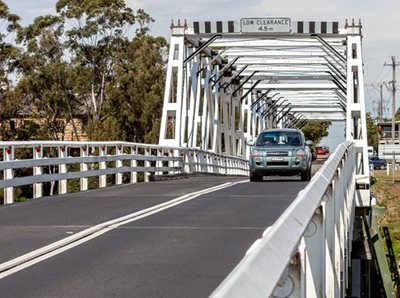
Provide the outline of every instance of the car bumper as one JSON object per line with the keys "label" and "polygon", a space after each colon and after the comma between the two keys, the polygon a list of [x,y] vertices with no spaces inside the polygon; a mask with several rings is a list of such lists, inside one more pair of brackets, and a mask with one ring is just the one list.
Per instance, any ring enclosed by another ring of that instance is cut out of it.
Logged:
{"label": "car bumper", "polygon": [[294,175],[306,171],[308,167],[308,161],[303,159],[292,157],[277,158],[271,157],[259,157],[257,158],[251,158],[250,163],[250,171],[257,174],[270,175]]}

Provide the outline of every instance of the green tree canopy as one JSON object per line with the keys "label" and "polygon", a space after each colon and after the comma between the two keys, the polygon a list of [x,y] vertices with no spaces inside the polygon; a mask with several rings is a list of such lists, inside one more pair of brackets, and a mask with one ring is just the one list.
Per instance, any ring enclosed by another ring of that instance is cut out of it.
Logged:
{"label": "green tree canopy", "polygon": [[301,131],[302,130],[307,140],[311,140],[315,144],[319,143],[323,137],[329,136],[328,135],[328,131],[329,127],[331,124],[330,122],[320,121],[309,121],[302,127]]}
{"label": "green tree canopy", "polygon": [[4,2],[0,0],[0,39],[0,82],[4,83],[8,83],[7,79],[9,74],[12,73],[15,66],[18,50],[12,43],[14,39],[16,33],[20,27],[19,22],[20,18],[16,15],[11,13],[8,7]]}
{"label": "green tree canopy", "polygon": [[112,93],[112,106],[117,109],[114,112],[115,117],[118,121],[120,131],[124,132],[126,138],[138,142],[145,142],[156,143],[158,139],[159,128],[162,108],[162,101],[165,79],[165,74],[163,53],[165,53],[167,44],[164,38],[156,38],[145,35],[140,35],[132,40],[127,46],[126,51],[120,53],[119,59],[124,62],[116,65],[115,72],[115,79],[110,86],[118,86],[109,91]]}
{"label": "green tree canopy", "polygon": [[74,114],[73,110],[78,110],[76,97],[74,94],[74,71],[73,67],[65,58],[65,48],[62,41],[63,33],[63,26],[59,17],[48,15],[36,18],[32,24],[20,32],[19,39],[26,44],[27,51],[22,55],[20,69],[22,77],[15,91],[19,98],[25,99],[25,107],[29,107],[29,115],[42,120],[41,124],[41,128],[46,138],[56,140],[62,138],[67,123],[71,123],[74,127],[75,139],[79,139],[73,120]]}
{"label": "green tree canopy", "polygon": [[[110,140],[115,139],[142,142],[157,142],[160,122],[165,75],[165,53],[167,44],[164,38],[150,36],[148,25],[155,20],[142,9],[135,11],[126,6],[125,0],[57,0],[55,15],[38,16],[31,25],[21,28],[18,24],[18,17],[9,13],[7,6],[0,0],[0,17],[8,24],[0,35],[1,51],[1,81],[13,72],[17,70],[17,85],[10,88],[2,85],[2,108],[0,114],[2,125],[1,140],[9,139],[13,136],[7,136],[6,122],[14,116],[41,119],[41,126],[30,125],[20,136],[28,139],[37,138],[57,139],[62,135],[67,123],[74,123],[72,119],[78,117],[84,121],[84,128],[92,140]],[[16,41],[24,47],[17,48],[6,40],[11,32],[18,35]],[[75,138],[79,137],[74,128]]]}
{"label": "green tree canopy", "polygon": [[376,151],[378,151],[379,139],[378,134],[378,130],[377,126],[370,113],[366,113],[366,117],[367,133],[368,144],[369,146],[373,146]]}
{"label": "green tree canopy", "polygon": [[19,98],[12,98],[11,82],[10,78],[13,74],[18,64],[18,59],[20,51],[13,43],[13,42],[20,27],[19,22],[20,18],[16,15],[11,13],[8,7],[4,2],[0,0],[0,107],[0,140],[10,140],[15,137],[15,133],[7,129],[7,121],[12,118],[17,114],[19,107]]}
{"label": "green tree canopy", "polygon": [[82,67],[79,74],[86,76],[87,84],[80,85],[80,96],[83,105],[87,108],[88,115],[93,121],[98,120],[103,120],[109,116],[109,111],[105,110],[103,106],[107,106],[108,95],[106,91],[106,85],[114,74],[112,69],[117,62],[115,59],[115,53],[124,50],[124,46],[127,40],[127,31],[135,22],[135,16],[132,10],[128,8],[123,0],[85,0],[81,1],[71,0],[59,0],[56,5],[56,10],[65,26],[66,30],[66,45],[73,58],[73,62],[80,64]]}

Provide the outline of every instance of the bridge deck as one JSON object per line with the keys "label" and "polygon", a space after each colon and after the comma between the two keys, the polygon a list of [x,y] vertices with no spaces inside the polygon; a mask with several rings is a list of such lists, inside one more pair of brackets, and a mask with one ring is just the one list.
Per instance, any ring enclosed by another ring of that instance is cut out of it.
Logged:
{"label": "bridge deck", "polygon": [[[297,177],[272,177],[261,183],[242,183],[198,197],[190,201],[145,218],[126,224],[72,249],[0,280],[0,287],[5,296],[52,297],[56,296],[83,297],[115,296],[144,297],[203,297],[209,295],[242,258],[249,247],[282,213],[306,184]],[[206,176],[179,180],[130,185],[33,201],[0,208],[0,231],[1,263],[95,225],[119,217],[165,202],[182,195],[231,181],[247,180],[243,177],[214,177]]]}

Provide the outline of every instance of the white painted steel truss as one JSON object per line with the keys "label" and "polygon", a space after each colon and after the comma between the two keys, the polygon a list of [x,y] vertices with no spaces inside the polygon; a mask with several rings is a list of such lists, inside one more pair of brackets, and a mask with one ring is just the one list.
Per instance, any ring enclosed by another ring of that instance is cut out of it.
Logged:
{"label": "white painted steel truss", "polygon": [[221,23],[217,22],[215,26],[209,22],[201,23],[195,22],[192,29],[185,24],[172,25],[172,31],[159,145],[197,148],[230,155],[247,156],[246,140],[253,139],[265,128],[280,127],[301,127],[309,120],[338,121],[346,121],[346,140],[354,140],[358,149],[357,160],[357,185],[366,190],[362,197],[362,201],[367,202],[369,198],[369,172],[367,156],[367,139],[363,79],[363,68],[361,44],[361,25],[353,23],[337,29],[338,23],[323,24],[294,22],[296,30],[289,34],[242,33],[238,31],[238,22]]}

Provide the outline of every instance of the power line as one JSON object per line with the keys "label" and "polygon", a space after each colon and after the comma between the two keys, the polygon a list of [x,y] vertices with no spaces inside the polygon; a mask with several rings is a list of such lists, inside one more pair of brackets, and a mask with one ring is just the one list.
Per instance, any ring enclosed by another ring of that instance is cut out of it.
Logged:
{"label": "power line", "polygon": [[378,79],[382,74],[385,68],[382,66],[381,72],[380,72],[373,82],[376,82]]}

